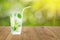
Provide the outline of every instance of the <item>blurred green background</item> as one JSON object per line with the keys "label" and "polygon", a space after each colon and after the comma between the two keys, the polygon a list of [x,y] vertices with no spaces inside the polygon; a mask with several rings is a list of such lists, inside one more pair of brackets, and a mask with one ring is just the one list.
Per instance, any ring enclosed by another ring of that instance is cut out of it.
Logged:
{"label": "blurred green background", "polygon": [[[0,26],[10,26],[10,19],[9,15],[10,11],[11,10],[13,9],[15,4],[19,4],[21,6],[19,8],[23,9],[24,8],[28,6],[31,6],[31,8],[26,9],[24,12],[23,25],[24,26],[60,26],[60,0],[55,0],[57,1],[53,0],[0,0]],[[16,7],[18,7],[17,5]],[[12,12],[13,12],[14,11],[12,11]]]}

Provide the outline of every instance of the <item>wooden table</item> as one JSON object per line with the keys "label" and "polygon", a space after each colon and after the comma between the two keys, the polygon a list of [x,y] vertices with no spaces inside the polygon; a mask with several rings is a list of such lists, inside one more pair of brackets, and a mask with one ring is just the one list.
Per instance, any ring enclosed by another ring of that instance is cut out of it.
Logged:
{"label": "wooden table", "polygon": [[20,35],[12,35],[10,32],[10,27],[0,27],[0,40],[60,40],[60,27],[40,27],[36,26],[38,27],[23,27],[22,30],[22,34]]}

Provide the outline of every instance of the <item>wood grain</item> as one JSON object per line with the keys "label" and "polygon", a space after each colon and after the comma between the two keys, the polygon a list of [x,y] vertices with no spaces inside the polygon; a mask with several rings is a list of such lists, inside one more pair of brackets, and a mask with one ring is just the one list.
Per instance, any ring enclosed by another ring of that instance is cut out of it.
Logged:
{"label": "wood grain", "polygon": [[22,34],[20,35],[12,35],[10,31],[11,31],[10,28],[11,27],[0,27],[0,40],[60,40],[60,27],[42,27],[36,26],[38,27],[23,27],[22,30]]}

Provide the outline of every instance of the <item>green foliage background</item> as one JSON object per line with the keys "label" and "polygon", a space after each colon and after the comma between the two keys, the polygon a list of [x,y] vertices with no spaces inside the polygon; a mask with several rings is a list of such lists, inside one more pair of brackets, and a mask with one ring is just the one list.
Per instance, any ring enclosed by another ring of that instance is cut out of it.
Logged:
{"label": "green foliage background", "polygon": [[[37,9],[39,10],[36,9],[35,11],[33,8],[29,8],[24,11],[23,26],[60,26],[60,15],[58,15],[58,9],[56,12],[56,17],[48,18],[47,15],[47,11],[49,11],[45,9],[43,10]],[[11,7],[17,3],[20,3],[18,4],[22,5],[22,10],[24,7],[31,6],[33,2],[26,2],[26,3],[20,0],[0,0],[0,26],[10,26],[10,19],[8,15],[8,11]],[[43,6],[42,4],[41,9]]]}

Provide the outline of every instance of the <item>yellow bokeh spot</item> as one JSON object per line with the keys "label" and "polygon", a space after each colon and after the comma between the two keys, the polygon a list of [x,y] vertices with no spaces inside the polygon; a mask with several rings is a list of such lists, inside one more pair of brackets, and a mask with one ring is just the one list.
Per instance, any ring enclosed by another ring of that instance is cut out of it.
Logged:
{"label": "yellow bokeh spot", "polygon": [[42,5],[42,4],[40,0],[37,0],[33,1],[32,7],[34,10],[38,10]]}

